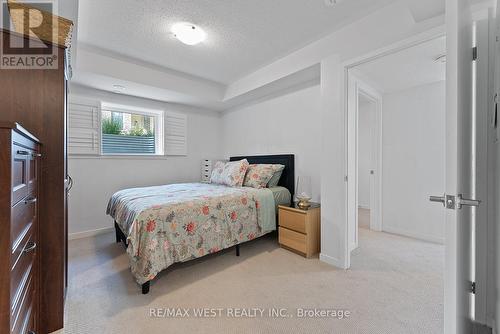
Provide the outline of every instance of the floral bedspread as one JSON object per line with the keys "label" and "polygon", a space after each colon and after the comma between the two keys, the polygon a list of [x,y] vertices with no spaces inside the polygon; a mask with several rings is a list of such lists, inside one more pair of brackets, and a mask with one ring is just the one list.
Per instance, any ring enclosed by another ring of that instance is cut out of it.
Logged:
{"label": "floral bedspread", "polygon": [[246,187],[229,187],[221,185],[196,183],[188,183],[122,190],[111,196],[106,213],[113,217],[127,237],[128,245],[127,252],[130,258],[131,270],[138,283],[142,284],[152,279],[162,270],[177,262],[183,262],[215,252],[258,237],[275,230],[276,220],[274,198],[270,189],[257,189]]}

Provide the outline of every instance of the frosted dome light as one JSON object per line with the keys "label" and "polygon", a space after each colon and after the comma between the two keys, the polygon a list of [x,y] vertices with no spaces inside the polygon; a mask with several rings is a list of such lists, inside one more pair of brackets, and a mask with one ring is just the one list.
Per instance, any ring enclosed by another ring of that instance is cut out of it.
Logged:
{"label": "frosted dome light", "polygon": [[200,28],[190,23],[178,23],[173,26],[171,30],[175,37],[183,43],[189,45],[194,45],[198,44],[206,39],[206,33]]}

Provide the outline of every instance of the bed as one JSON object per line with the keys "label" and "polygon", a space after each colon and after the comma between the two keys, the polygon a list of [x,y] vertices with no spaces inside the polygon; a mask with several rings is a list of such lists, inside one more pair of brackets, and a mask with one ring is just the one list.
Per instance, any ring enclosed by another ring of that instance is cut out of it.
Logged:
{"label": "bed", "polygon": [[184,262],[232,247],[236,247],[236,255],[239,256],[239,245],[273,232],[277,229],[277,205],[290,204],[294,191],[294,155],[269,155],[258,156],[231,157],[230,161],[247,159],[250,164],[281,164],[285,166],[277,187],[261,189],[246,187],[230,187],[221,185],[202,183],[189,183],[165,185],[141,188],[125,189],[114,194],[109,201],[107,212],[114,220],[117,241],[125,244],[130,261],[131,271],[137,283],[141,285],[143,294],[148,294],[150,287],[150,283],[158,273],[175,263]]}

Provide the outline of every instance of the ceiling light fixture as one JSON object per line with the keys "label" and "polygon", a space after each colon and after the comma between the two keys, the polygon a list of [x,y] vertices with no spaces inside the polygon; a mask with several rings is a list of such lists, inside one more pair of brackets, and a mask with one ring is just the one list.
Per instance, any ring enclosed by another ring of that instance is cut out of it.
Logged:
{"label": "ceiling light fixture", "polygon": [[175,37],[183,43],[189,45],[194,45],[198,44],[206,39],[206,33],[200,28],[190,23],[182,22],[173,25],[171,30]]}

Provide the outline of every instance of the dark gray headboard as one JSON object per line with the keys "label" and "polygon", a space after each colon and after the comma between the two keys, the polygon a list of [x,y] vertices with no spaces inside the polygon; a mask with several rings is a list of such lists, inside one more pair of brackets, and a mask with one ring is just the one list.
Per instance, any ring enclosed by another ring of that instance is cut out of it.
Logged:
{"label": "dark gray headboard", "polygon": [[278,185],[286,188],[290,191],[293,201],[295,189],[295,172],[294,167],[295,159],[293,154],[284,154],[282,155],[273,155],[251,156],[240,156],[230,157],[230,161],[236,161],[244,159],[247,159],[250,164],[281,164],[285,166],[281,177]]}

